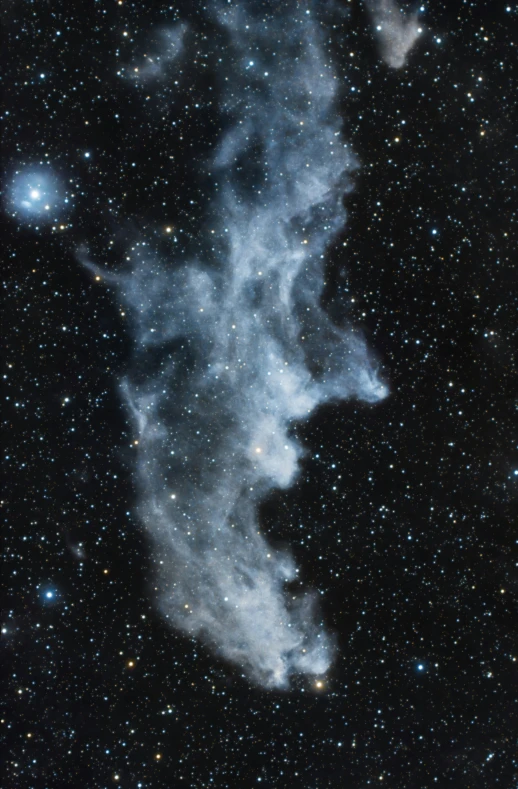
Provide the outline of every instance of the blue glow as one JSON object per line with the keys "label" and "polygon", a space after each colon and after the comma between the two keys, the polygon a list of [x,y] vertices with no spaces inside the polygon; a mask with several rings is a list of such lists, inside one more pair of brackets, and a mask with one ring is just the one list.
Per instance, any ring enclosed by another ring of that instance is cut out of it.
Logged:
{"label": "blue glow", "polygon": [[[306,451],[290,426],[326,403],[352,398],[375,404],[389,394],[361,333],[334,324],[320,303],[325,281],[324,259],[330,242],[342,232],[346,216],[343,195],[358,164],[342,141],[337,78],[330,69],[328,47],[320,26],[293,3],[265,24],[262,3],[247,3],[232,14],[220,10],[225,56],[241,66],[228,70],[229,84],[221,90],[221,108],[229,108],[226,127],[208,165],[220,184],[210,208],[211,225],[224,243],[214,249],[213,263],[197,262],[179,252],[172,263],[169,252],[153,251],[146,235],[133,242],[130,263],[118,274],[96,266],[83,248],[79,257],[90,272],[117,288],[118,298],[131,316],[136,358],[121,386],[138,438],[135,457],[142,522],[155,544],[153,559],[159,571],[154,594],[167,621],[191,638],[198,638],[264,688],[286,689],[293,674],[325,677],[334,656],[334,637],[325,631],[311,591],[292,595],[285,584],[298,581],[296,561],[287,549],[271,546],[259,529],[261,499],[294,483]],[[260,190],[250,189],[238,163],[256,156],[256,148],[264,153]],[[195,363],[186,365],[168,349],[188,334]],[[258,52],[253,102],[247,69]],[[160,371],[143,359],[155,358],[155,352],[165,353]],[[293,14],[298,18],[296,35],[292,34]],[[269,77],[260,76],[279,60]]]}
{"label": "blue glow", "polygon": [[59,590],[50,586],[46,585],[42,588],[38,587],[41,602],[46,605],[54,605],[59,602],[60,598]]}
{"label": "blue glow", "polygon": [[62,221],[64,213],[68,208],[69,199],[58,178],[48,169],[48,168],[41,166],[15,171],[12,177],[7,202],[8,209],[12,216],[26,223],[31,223],[36,220],[47,223],[51,222]]}

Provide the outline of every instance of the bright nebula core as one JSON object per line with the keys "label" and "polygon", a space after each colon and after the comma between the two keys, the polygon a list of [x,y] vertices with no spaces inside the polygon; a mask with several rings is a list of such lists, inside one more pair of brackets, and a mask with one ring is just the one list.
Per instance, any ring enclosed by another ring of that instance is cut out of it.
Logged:
{"label": "bright nebula core", "polygon": [[17,219],[25,223],[61,221],[69,206],[69,199],[58,178],[45,167],[38,167],[15,171],[11,179],[10,189],[7,200],[9,213]]}

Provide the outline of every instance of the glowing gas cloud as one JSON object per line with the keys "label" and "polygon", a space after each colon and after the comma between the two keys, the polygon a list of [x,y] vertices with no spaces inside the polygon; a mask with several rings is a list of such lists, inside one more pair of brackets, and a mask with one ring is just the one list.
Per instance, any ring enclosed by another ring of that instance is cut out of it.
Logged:
{"label": "glowing gas cloud", "polygon": [[309,7],[297,2],[287,7],[272,3],[270,13],[266,4],[223,8],[216,18],[222,32],[222,92],[220,100],[229,121],[209,166],[218,185],[201,233],[199,256],[167,258],[153,251],[145,239],[133,246],[127,271],[110,276],[131,315],[135,342],[134,361],[121,387],[138,431],[138,478],[141,518],[152,540],[160,609],[176,629],[198,638],[253,681],[265,687],[286,688],[293,674],[322,675],[330,667],[335,648],[320,619],[313,592],[287,593],[285,585],[299,576],[291,553],[273,548],[261,534],[256,509],[272,489],[289,486],[297,475],[303,449],[290,433],[292,422],[305,419],[321,404],[352,397],[375,403],[387,394],[359,332],[334,325],[321,307],[324,253],[346,219],[342,200],[355,162],[343,138],[335,104],[337,81],[322,46],[322,27]]}
{"label": "glowing gas cloud", "polygon": [[407,56],[423,31],[417,21],[417,11],[406,14],[398,6],[395,0],[365,0],[367,8],[372,19],[375,34],[380,46],[381,55],[384,61],[391,67],[397,69],[401,68],[405,65]]}
{"label": "glowing gas cloud", "polygon": [[152,54],[146,55],[143,61],[137,66],[133,65],[128,69],[123,69],[122,74],[131,78],[134,82],[146,84],[153,81],[165,78],[169,66],[180,58],[184,49],[184,40],[188,29],[186,24],[178,24],[155,32],[152,45]]}
{"label": "glowing gas cloud", "polygon": [[69,207],[69,197],[56,175],[46,166],[40,165],[21,167],[12,173],[10,180],[10,185],[7,195],[7,209],[11,215],[23,223],[28,224],[35,222],[46,223],[62,219]]}

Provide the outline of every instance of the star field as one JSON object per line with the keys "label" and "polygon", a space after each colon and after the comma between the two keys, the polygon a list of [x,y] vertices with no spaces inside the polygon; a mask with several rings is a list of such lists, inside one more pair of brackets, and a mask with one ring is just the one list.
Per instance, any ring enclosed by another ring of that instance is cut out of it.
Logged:
{"label": "star field", "polygon": [[[228,3],[229,21],[223,24],[212,6],[100,1],[89,4],[9,3],[4,11],[6,29],[2,215],[4,246],[4,408],[3,419],[4,601],[1,631],[5,676],[2,785],[20,787],[120,786],[153,789],[262,786],[314,789],[388,787],[514,787],[518,781],[516,719],[518,558],[516,529],[518,477],[515,251],[516,245],[516,7],[508,4],[432,3],[422,5],[348,2],[336,7]],[[233,515],[252,514],[251,532],[232,519],[240,535],[227,551],[263,571],[262,602],[290,631],[261,618],[219,620],[224,606],[255,583],[223,593],[218,562],[200,562],[201,523],[211,551],[221,549],[219,513],[242,478],[257,494],[240,489]],[[312,116],[303,91],[316,89],[307,76],[308,40],[318,41],[319,112]],[[148,509],[158,501],[182,537],[165,549]],[[320,633],[328,639],[329,657],[315,672],[303,658]],[[301,261],[298,278],[279,320],[285,261]],[[182,590],[181,609],[163,602],[175,582]],[[153,336],[180,324],[189,326],[161,343]],[[272,582],[269,566],[297,569]],[[376,28],[391,25],[391,46]],[[257,553],[243,547],[257,531]],[[228,249],[238,249],[240,264],[232,267]],[[265,348],[280,352],[269,368]],[[321,178],[333,187],[321,201]],[[276,258],[283,243],[293,257]],[[242,24],[252,31],[235,43]],[[290,630],[301,656],[291,651]]]}

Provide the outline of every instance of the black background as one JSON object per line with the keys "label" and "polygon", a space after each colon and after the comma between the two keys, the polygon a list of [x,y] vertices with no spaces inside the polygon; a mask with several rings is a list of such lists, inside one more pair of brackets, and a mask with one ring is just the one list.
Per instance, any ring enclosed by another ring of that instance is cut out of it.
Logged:
{"label": "black background", "polygon": [[[2,787],[25,787],[281,787],[362,789],[366,787],[514,787],[518,781],[517,720],[518,619],[516,365],[516,3],[429,3],[421,20],[428,29],[401,71],[390,71],[379,59],[365,8],[351,2],[349,19],[332,31],[328,49],[340,78],[344,135],[360,159],[353,191],[345,197],[349,224],[330,252],[324,301],[333,315],[345,315],[367,335],[392,394],[377,407],[348,403],[322,409],[309,423],[293,427],[308,450],[298,484],[264,503],[262,524],[272,540],[290,543],[306,583],[322,590],[323,617],[338,639],[339,655],[321,692],[296,681],[288,694],[255,689],[198,645],[171,632],[154,610],[148,545],[136,517],[132,476],[132,435],[116,387],[129,356],[130,339],[116,295],[80,266],[75,253],[84,241],[109,264],[137,231],[155,235],[157,248],[168,251],[167,224],[195,244],[197,221],[211,199],[202,177],[193,177],[222,130],[212,66],[215,31],[199,8],[125,2],[4,3],[4,210],[2,214],[5,360],[4,381],[4,634],[7,688],[2,719],[7,760]],[[65,227],[18,223],[9,209],[10,172],[48,159],[75,196]],[[190,24],[189,49],[160,82],[142,86],[117,74],[153,47],[153,31],[179,20]]]}

